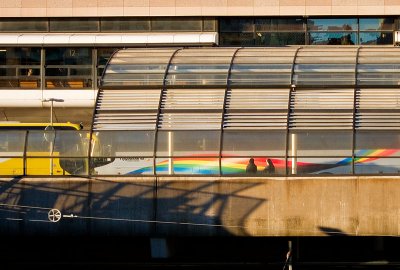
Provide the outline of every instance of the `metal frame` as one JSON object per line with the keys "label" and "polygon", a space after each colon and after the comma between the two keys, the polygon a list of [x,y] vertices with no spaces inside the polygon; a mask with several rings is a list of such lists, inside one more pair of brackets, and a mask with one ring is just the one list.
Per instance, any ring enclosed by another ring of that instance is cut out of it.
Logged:
{"label": "metal frame", "polygon": [[230,82],[231,74],[233,63],[237,53],[243,48],[241,47],[236,49],[233,54],[232,57],[228,71],[226,85],[223,102],[223,106],[221,114],[220,134],[219,147],[219,174],[222,175],[221,157],[222,155],[223,141],[224,127],[223,129],[224,121],[224,117],[226,113],[226,105],[227,95],[230,89],[231,89]]}

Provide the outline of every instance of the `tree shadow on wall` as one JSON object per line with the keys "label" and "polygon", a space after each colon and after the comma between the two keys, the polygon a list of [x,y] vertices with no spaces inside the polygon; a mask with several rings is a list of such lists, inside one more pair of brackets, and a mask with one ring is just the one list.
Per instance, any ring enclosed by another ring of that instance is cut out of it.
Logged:
{"label": "tree shadow on wall", "polygon": [[[261,182],[237,182],[209,181],[198,178],[191,181],[185,180],[181,182],[178,178],[157,182],[155,177],[133,179],[122,179],[100,178],[93,180],[82,178],[70,178],[70,180],[46,179],[15,179],[0,181],[0,219],[4,221],[0,225],[0,234],[35,235],[101,235],[130,236],[134,235],[149,236],[160,235],[164,236],[175,235],[180,236],[247,235],[246,219],[266,200],[243,195],[248,190],[262,184]],[[59,222],[51,222],[48,218],[48,213],[53,208],[60,210],[63,216]]]}

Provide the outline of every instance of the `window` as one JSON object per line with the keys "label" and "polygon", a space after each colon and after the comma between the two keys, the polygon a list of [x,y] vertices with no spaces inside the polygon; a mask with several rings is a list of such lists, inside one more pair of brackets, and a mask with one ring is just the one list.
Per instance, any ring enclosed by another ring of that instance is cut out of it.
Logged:
{"label": "window", "polygon": [[46,89],[75,88],[80,89],[92,87],[92,49],[88,48],[46,48],[45,66],[46,64],[45,73],[46,76],[45,85]]}
{"label": "window", "polygon": [[15,19],[9,19],[3,18],[5,19],[0,20],[0,32],[47,32],[48,30],[48,23],[47,19],[36,18],[34,19],[25,19],[21,18]]}
{"label": "window", "polygon": [[0,48],[0,88],[5,88],[36,89],[40,87],[40,70],[41,48],[21,48],[13,47],[11,48]]}
{"label": "window", "polygon": [[202,31],[202,20],[200,19],[186,19],[166,18],[154,18],[151,22],[151,30],[154,31]]}
{"label": "window", "polygon": [[148,19],[123,18],[122,18],[102,18],[101,21],[101,31],[111,32],[126,31],[130,31],[134,32],[139,31],[149,31],[150,29],[150,20]]}
{"label": "window", "polygon": [[99,30],[99,20],[96,18],[86,18],[62,19],[56,18],[58,19],[50,19],[50,31],[53,32],[98,32]]}

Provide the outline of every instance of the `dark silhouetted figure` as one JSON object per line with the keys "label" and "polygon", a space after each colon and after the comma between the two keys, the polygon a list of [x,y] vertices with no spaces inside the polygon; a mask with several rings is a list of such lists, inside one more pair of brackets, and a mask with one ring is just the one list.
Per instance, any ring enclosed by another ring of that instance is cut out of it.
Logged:
{"label": "dark silhouetted figure", "polygon": [[267,163],[265,168],[264,168],[263,172],[269,174],[274,174],[275,172],[275,167],[271,159],[268,158],[266,163]]}
{"label": "dark silhouetted figure", "polygon": [[257,171],[257,167],[254,162],[254,158],[250,158],[249,161],[249,162],[246,168],[246,173],[256,173]]}

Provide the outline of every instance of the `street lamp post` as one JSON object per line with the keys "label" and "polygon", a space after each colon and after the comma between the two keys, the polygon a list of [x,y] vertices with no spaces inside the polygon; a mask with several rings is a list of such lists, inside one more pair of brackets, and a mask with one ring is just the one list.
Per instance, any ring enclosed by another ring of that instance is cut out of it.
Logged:
{"label": "street lamp post", "polygon": [[43,99],[42,102],[51,102],[50,105],[50,125],[52,128],[53,124],[53,103],[56,102],[64,102],[64,100],[63,99],[51,98],[45,98],[47,99]]}
{"label": "street lamp post", "polygon": [[[64,100],[63,99],[51,98],[46,98],[48,99],[43,99],[42,102],[50,102],[50,129],[53,133],[54,130],[53,125],[53,103],[56,102],[64,102]],[[55,136],[51,136],[49,137],[50,145],[50,175],[53,175],[53,160],[52,155],[53,151],[53,147]],[[50,130],[47,128],[46,126],[46,130]]]}

